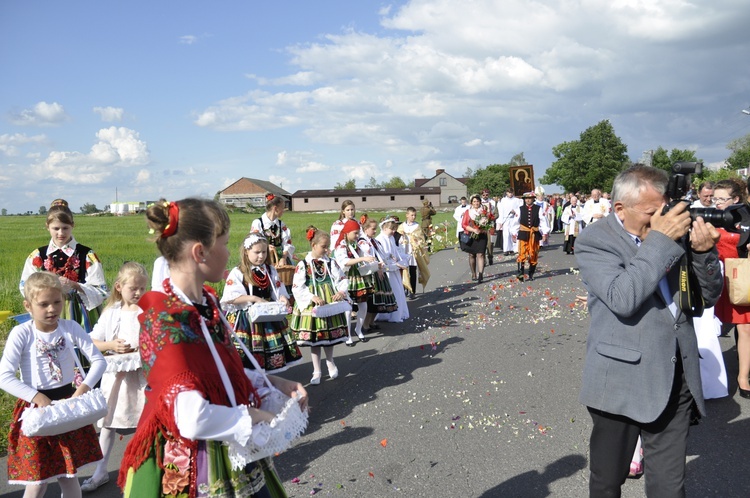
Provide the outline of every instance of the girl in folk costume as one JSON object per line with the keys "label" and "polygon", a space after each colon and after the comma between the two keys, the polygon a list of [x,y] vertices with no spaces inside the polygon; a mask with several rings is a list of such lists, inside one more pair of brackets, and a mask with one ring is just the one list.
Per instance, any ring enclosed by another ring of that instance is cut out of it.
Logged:
{"label": "girl in folk costume", "polygon": [[108,401],[108,414],[98,422],[101,428],[99,442],[104,458],[98,463],[92,476],[84,481],[80,489],[85,492],[93,491],[109,481],[107,465],[115,439],[117,429],[135,429],[144,407],[146,382],[138,352],[140,327],[138,316],[142,311],[138,304],[140,297],[145,293],[149,281],[147,271],[141,264],[134,262],[126,262],[121,266],[113,286],[113,291],[101,316],[90,335],[96,347],[104,354],[107,361],[107,370],[102,378],[101,388]]}
{"label": "girl in folk costume", "polygon": [[562,210],[561,221],[564,226],[564,238],[565,236],[564,251],[568,254],[573,254],[574,250],[575,240],[578,236],[582,228],[582,218],[583,208],[576,196],[571,196],[570,203]]}
{"label": "girl in folk costume", "polygon": [[321,380],[321,347],[325,353],[328,372],[331,379],[338,377],[338,370],[333,361],[333,345],[346,341],[348,333],[347,311],[325,317],[315,316],[313,310],[315,306],[348,300],[348,282],[340,268],[327,257],[330,235],[311,226],[306,230],[306,237],[311,245],[311,250],[306,256],[304,260],[299,262],[295,271],[292,288],[295,299],[291,327],[297,335],[297,345],[309,347],[314,370],[310,384],[318,385]]}
{"label": "girl in folk costume", "polygon": [[355,218],[356,212],[354,203],[350,200],[345,200],[342,204],[338,220],[333,223],[330,232],[330,238],[331,242],[330,249],[331,253],[333,253],[340,234],[345,224],[349,219],[358,222]]}
{"label": "girl in folk costume", "polygon": [[391,313],[397,310],[397,302],[386,272],[385,254],[381,245],[374,237],[378,224],[377,220],[369,218],[366,214],[360,219],[363,235],[357,242],[360,252],[364,255],[373,256],[379,264],[379,269],[371,274],[373,286],[373,293],[368,296],[367,307],[367,314],[363,326],[363,333],[372,330],[379,330],[380,326],[374,323],[377,313]]}
{"label": "girl in folk costume", "polygon": [[403,283],[409,292],[411,298],[416,298],[416,293],[417,275],[419,272],[419,282],[424,288],[429,280],[430,275],[428,267],[429,263],[429,256],[426,249],[426,240],[419,224],[415,222],[416,214],[416,209],[412,207],[408,207],[406,213],[406,221],[398,227],[398,231],[402,236],[399,243],[408,257],[408,276],[404,274]]}
{"label": "girl in folk costume", "polygon": [[[248,313],[253,303],[276,302],[289,306],[289,296],[274,267],[269,264],[269,250],[273,251],[264,235],[253,232],[246,237],[240,248],[240,265],[232,269],[227,278],[221,301],[222,306],[227,315],[227,319],[234,328],[236,335],[252,353],[260,366],[265,370],[277,373],[303,361],[302,353],[291,335],[285,316],[276,321],[252,322]],[[246,368],[252,368],[250,360],[246,358],[241,347],[237,345],[238,351]]]}
{"label": "girl in folk costume", "polygon": [[266,211],[261,217],[253,221],[250,232],[256,232],[262,234],[267,240],[269,244],[269,260],[272,265],[277,266],[291,265],[295,248],[292,244],[291,233],[289,229],[281,219],[285,210],[285,202],[283,198],[275,196],[271,193],[266,195]]}
{"label": "girl in folk costume", "polygon": [[77,242],[72,233],[74,226],[73,215],[64,199],[56,199],[52,204],[47,214],[46,226],[51,236],[50,244],[38,248],[29,255],[24,266],[19,287],[23,295],[25,282],[32,273],[43,271],[49,271],[59,276],[65,298],[62,318],[74,320],[80,324],[87,332],[91,331],[100,314],[99,307],[109,294],[101,262],[93,250]]}
{"label": "girl in folk costume", "polygon": [[386,274],[396,300],[397,309],[390,313],[379,313],[375,319],[379,321],[400,322],[410,317],[405,292],[402,281],[401,272],[409,267],[406,261],[406,257],[401,251],[399,247],[396,243],[393,235],[398,227],[398,223],[394,217],[390,216],[380,222],[380,232],[376,239],[379,246],[381,256],[385,264]]}
{"label": "girl in folk costume", "polygon": [[[261,371],[244,369],[231,337],[231,328],[222,315],[217,298],[204,281],[217,282],[222,279],[229,256],[228,243],[230,222],[227,214],[217,202],[198,199],[186,199],[176,202],[160,201],[146,209],[149,226],[157,234],[156,245],[169,263],[171,277],[165,281],[161,292],[147,292],[138,303],[144,311],[141,315],[140,353],[149,388],[146,394],[147,401],[137,429],[124,454],[118,482],[123,488],[125,498],[173,496],[199,497],[208,496],[272,497],[271,489],[282,489],[269,459],[256,459],[248,453],[248,448],[264,448],[275,436],[275,430],[267,424],[275,415],[264,409],[268,398],[259,388],[265,379]],[[300,384],[270,375],[270,383],[297,401],[303,410],[306,406],[306,392]]]}
{"label": "girl in folk costume", "polygon": [[[26,280],[24,306],[33,319],[13,328],[8,337],[0,363],[0,388],[19,399],[13,411],[8,439],[8,483],[26,485],[24,497],[44,497],[48,482],[56,479],[65,497],[81,496],[80,485],[76,477],[77,469],[102,458],[93,425],[53,436],[26,437],[21,430],[21,415],[30,404],[42,407],[50,405],[52,401],[81,396],[99,381],[106,368],[105,360],[81,326],[74,321],[60,319],[64,305],[63,287],[58,276],[45,272],[36,272]],[[74,387],[75,365],[75,346],[89,359],[91,366],[87,377],[78,387]],[[20,380],[15,374],[20,369]]]}
{"label": "girl in folk costume", "polygon": [[[376,261],[375,257],[363,254],[357,244],[360,227],[359,222],[352,220],[348,220],[342,229],[335,247],[334,257],[339,267],[346,271],[348,283],[349,298],[357,304],[357,314],[355,332],[361,342],[368,342],[363,330],[368,311],[368,298],[374,291],[371,275],[361,276],[357,265],[361,263],[370,263]],[[350,335],[346,345],[353,345]]]}

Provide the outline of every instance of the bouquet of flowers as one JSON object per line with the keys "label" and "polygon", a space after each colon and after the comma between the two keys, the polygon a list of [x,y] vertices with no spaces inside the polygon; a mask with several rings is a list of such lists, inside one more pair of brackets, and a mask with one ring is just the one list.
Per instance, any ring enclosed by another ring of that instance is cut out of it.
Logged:
{"label": "bouquet of flowers", "polygon": [[[484,231],[489,231],[495,227],[495,215],[482,206],[478,211],[476,216],[472,220],[475,226],[480,229]],[[472,232],[471,237],[473,238],[477,238],[478,234]]]}

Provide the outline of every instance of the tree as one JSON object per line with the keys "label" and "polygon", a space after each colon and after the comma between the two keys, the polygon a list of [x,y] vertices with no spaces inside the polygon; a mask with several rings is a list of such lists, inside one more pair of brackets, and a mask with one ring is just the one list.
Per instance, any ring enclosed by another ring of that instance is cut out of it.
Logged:
{"label": "tree", "polygon": [[616,176],[629,162],[626,145],[615,135],[613,127],[608,120],[604,120],[589,128],[580,134],[580,140],[562,143],[552,148],[553,154],[557,159],[538,181],[543,184],[557,184],[561,186],[568,192],[587,192],[595,188],[609,191]]}
{"label": "tree", "polygon": [[371,177],[367,184],[365,184],[364,188],[376,188],[380,187],[375,177]]}
{"label": "tree", "polygon": [[510,166],[521,166],[526,165],[529,163],[525,160],[524,156],[524,152],[520,152],[512,157],[509,163]]}
{"label": "tree", "polygon": [[7,214],[7,210],[6,208],[2,208],[2,216],[6,216]]}
{"label": "tree", "polygon": [[343,184],[339,183],[337,183],[334,187],[335,190],[352,189],[356,189],[356,184],[355,179],[352,178]]}
{"label": "tree", "polygon": [[744,179],[733,169],[729,167],[725,167],[718,170],[712,170],[704,169],[701,175],[695,175],[692,180],[693,186],[697,189],[701,182],[708,181],[715,183],[718,181],[731,178],[740,180],[744,182]]}
{"label": "tree", "polygon": [[91,214],[98,213],[99,211],[95,205],[96,204],[92,204],[86,203],[81,207],[81,213],[84,214]]}
{"label": "tree", "polygon": [[653,153],[651,159],[651,166],[664,170],[671,173],[673,164],[677,162],[694,162],[699,161],[696,157],[694,151],[688,150],[672,149],[672,151],[668,154],[666,150],[660,146]]}
{"label": "tree", "polygon": [[477,169],[467,183],[467,192],[471,195],[478,194],[482,189],[486,188],[490,190],[491,195],[502,196],[510,184],[510,164],[493,164],[486,167]]}
{"label": "tree", "polygon": [[42,207],[41,205],[38,211],[38,212],[40,215],[44,215],[47,213],[47,209],[46,206],[43,205]]}
{"label": "tree", "polygon": [[391,178],[387,181],[382,183],[381,186],[383,188],[404,188],[407,186],[406,184],[400,177],[396,176],[396,177]]}
{"label": "tree", "polygon": [[727,144],[727,148],[733,152],[731,154],[725,161],[728,167],[733,170],[741,169],[750,167],[750,134],[743,137],[733,140]]}

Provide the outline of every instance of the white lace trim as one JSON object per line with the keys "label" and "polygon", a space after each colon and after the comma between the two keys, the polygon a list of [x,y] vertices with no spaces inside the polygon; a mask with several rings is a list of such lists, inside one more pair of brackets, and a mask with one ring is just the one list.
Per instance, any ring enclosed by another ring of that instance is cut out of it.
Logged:
{"label": "white lace trim", "polygon": [[270,423],[262,422],[252,426],[252,437],[245,446],[234,442],[227,443],[229,456],[233,469],[241,469],[251,462],[283,452],[291,446],[294,440],[298,438],[305,430],[308,424],[308,411],[302,411],[296,398],[290,398],[274,388],[270,393],[262,401],[261,409],[277,414]]}
{"label": "white lace trim", "polygon": [[107,414],[107,402],[101,391],[97,388],[77,397],[56,401],[45,407],[39,407],[31,406],[25,409],[20,418],[22,424],[21,429],[26,436],[48,436],[62,434],[92,424]]}
{"label": "white lace trim", "polygon": [[106,373],[126,372],[135,371],[142,367],[140,352],[134,352],[122,354],[110,355],[105,356],[107,364]]}

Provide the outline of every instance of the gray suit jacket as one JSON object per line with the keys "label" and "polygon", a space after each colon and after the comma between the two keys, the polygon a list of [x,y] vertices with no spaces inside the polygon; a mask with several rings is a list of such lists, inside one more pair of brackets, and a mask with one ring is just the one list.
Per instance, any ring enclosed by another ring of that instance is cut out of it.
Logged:
{"label": "gray suit jacket", "polygon": [[[679,312],[679,261],[684,252],[683,246],[658,232],[650,232],[639,248],[612,213],[598,223],[586,227],[576,241],[576,257],[583,282],[588,291],[588,302],[591,319],[580,400],[584,405],[610,413],[623,415],[641,423],[653,422],[662,413],[667,405],[675,373],[676,353],[679,347],[688,386],[701,413],[706,414],[701,384],[697,342],[691,318]],[[693,267],[699,280],[706,306],[712,306],[719,297],[723,284],[717,252],[714,248],[705,254],[693,254]],[[678,306],[677,318],[673,316],[658,289],[659,281],[667,274],[673,300]]]}

